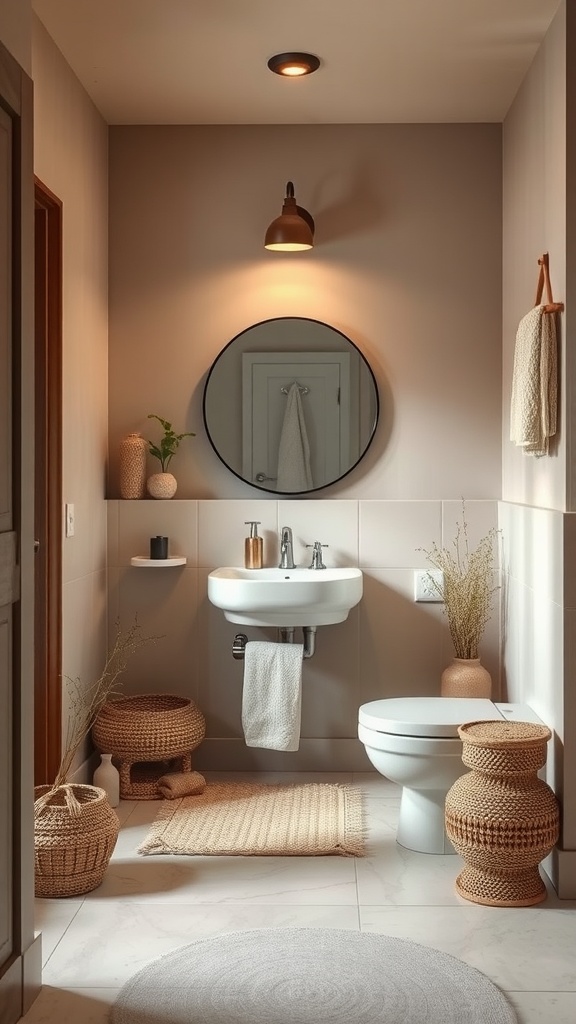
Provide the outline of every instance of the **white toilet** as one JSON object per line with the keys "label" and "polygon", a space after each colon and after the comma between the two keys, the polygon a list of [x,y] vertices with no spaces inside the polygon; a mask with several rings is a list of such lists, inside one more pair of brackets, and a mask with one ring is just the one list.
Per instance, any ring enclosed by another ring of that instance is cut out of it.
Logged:
{"label": "white toilet", "polygon": [[541,721],[527,705],[495,703],[487,699],[440,697],[409,697],[378,700],[362,705],[359,710],[358,735],[372,764],[380,774],[403,787],[397,836],[397,843],[416,852],[439,854],[455,853],[444,828],[444,810],[446,794],[457,778],[467,770],[461,759],[462,743],[458,735],[458,726],[466,722],[481,720]]}

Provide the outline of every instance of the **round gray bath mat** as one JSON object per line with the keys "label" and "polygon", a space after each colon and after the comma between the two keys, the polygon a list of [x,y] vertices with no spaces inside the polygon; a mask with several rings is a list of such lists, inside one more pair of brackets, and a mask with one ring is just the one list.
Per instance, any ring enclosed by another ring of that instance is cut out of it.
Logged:
{"label": "round gray bath mat", "polygon": [[112,1010],[111,1024],[517,1024],[517,1018],[504,996],[483,974],[450,955],[416,943],[383,935],[348,930],[303,929],[263,929],[214,935],[175,950],[144,967],[123,988]]}

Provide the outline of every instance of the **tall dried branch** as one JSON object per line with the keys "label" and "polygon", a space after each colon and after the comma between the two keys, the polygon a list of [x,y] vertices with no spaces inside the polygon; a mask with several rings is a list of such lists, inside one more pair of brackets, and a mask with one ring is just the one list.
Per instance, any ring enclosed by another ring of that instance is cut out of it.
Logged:
{"label": "tall dried branch", "polygon": [[119,678],[124,671],[132,654],[149,642],[155,642],[159,637],[142,635],[140,627],[136,619],[127,631],[122,631],[118,625],[114,645],[108,656],[101,674],[94,683],[84,686],[79,678],[66,677],[69,693],[69,711],[66,734],[61,762],[52,786],[51,791],[67,782],[76,753],[88,735],[103,705],[111,698],[120,694]]}
{"label": "tall dried branch", "polygon": [[481,539],[474,550],[470,549],[465,512],[465,501],[462,505],[462,522],[458,524],[455,539],[451,548],[438,547],[434,542],[430,550],[422,549],[429,562],[443,573],[443,582],[439,582],[429,573],[428,578],[432,589],[444,603],[444,608],[456,657],[464,659],[474,659],[479,657],[479,646],[492,610],[494,593],[501,587],[496,582],[494,560],[496,544],[500,531],[494,527]]}

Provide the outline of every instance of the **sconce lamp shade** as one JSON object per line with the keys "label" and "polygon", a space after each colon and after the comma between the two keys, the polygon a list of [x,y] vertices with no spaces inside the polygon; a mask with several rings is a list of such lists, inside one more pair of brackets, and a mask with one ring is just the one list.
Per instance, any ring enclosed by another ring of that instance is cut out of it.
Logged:
{"label": "sconce lamp shade", "polygon": [[281,215],[270,224],[267,230],[265,238],[265,248],[274,251],[301,251],[311,249],[314,243],[314,221],[309,212],[297,205],[294,195],[294,185],[289,180],[286,187],[286,194]]}

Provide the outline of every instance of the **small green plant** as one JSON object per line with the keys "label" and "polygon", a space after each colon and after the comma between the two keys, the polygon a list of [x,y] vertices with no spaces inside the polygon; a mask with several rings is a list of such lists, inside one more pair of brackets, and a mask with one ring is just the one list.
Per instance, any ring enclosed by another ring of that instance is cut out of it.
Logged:
{"label": "small green plant", "polygon": [[183,439],[188,436],[195,436],[195,434],[190,432],[179,434],[175,433],[170,422],[154,414],[149,414],[147,418],[153,418],[159,421],[164,430],[164,435],[158,444],[148,440],[149,453],[160,461],[162,473],[167,472],[168,467],[180,444]]}

